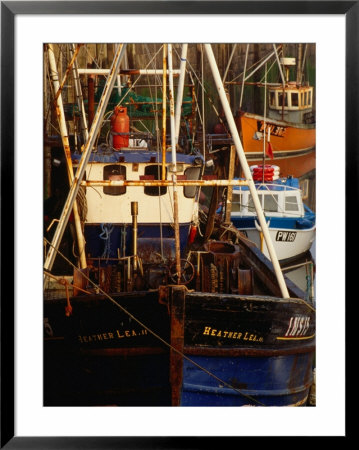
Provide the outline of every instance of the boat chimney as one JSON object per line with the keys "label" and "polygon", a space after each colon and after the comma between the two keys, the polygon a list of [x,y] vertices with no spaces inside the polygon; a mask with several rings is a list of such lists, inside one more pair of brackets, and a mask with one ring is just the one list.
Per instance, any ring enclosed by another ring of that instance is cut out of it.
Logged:
{"label": "boat chimney", "polygon": [[138,208],[138,202],[131,202],[131,213],[132,217],[133,237],[133,250],[134,262],[133,264],[135,272],[137,269],[137,242],[138,228],[137,224]]}

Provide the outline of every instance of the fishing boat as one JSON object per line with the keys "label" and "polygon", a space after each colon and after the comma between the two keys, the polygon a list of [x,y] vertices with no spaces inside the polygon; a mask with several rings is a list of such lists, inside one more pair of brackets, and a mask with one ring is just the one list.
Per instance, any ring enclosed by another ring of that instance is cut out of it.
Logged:
{"label": "fishing boat", "polygon": [[[236,129],[210,44],[205,45],[206,54],[234,137],[235,149],[247,175],[247,181],[235,180],[232,175],[224,180],[204,175],[204,159],[199,153],[184,154],[176,150],[174,114],[171,115],[171,148],[155,149],[129,146],[129,132],[119,131],[113,134],[125,138],[114,146],[94,146],[100,121],[103,116],[125,48],[125,43],[118,48],[82,154],[72,151],[67,163],[76,170],[52,240],[47,240],[44,267],[44,403],[48,406],[72,406],[107,405],[132,406],[305,406],[313,379],[313,360],[315,349],[315,308],[304,297],[304,292],[283,275],[271,244],[265,220]],[[215,219],[219,187],[242,186],[245,182],[250,188],[272,261],[265,257],[258,248],[230,224]],[[78,263],[74,264],[61,252],[59,245],[74,204],[80,217],[83,239],[79,245]],[[213,188],[212,197],[204,225],[200,225],[200,189],[205,186]],[[55,257],[66,259],[73,271],[72,277],[58,276],[51,273]],[[168,53],[164,45],[164,54],[168,57],[171,109],[173,114],[172,47],[168,43]]]}
{"label": "fishing boat", "polygon": [[[281,263],[285,263],[292,259],[298,258],[307,252],[311,247],[315,238],[315,213],[303,203],[299,180],[290,176],[284,177],[279,176],[279,167],[272,165],[256,165],[251,168],[260,200],[268,225],[270,233],[278,259]],[[263,234],[257,220],[252,198],[250,191],[246,186],[236,186],[233,190],[231,220],[234,226],[247,236],[269,258],[269,253],[263,238]]]}
{"label": "fishing boat", "polygon": [[[237,126],[241,133],[244,151],[250,163],[258,164],[263,161],[263,142],[267,137],[270,142],[270,151],[265,156],[279,161],[283,173],[287,175],[291,174],[298,178],[315,169],[315,153],[316,131],[314,107],[314,88],[307,82],[303,80],[303,45],[298,43],[298,58],[286,57],[279,58],[277,50],[274,45],[274,51],[270,56],[276,56],[281,77],[281,83],[255,83],[261,88],[265,89],[265,95],[268,108],[265,114],[256,112],[249,112],[239,109],[236,119]],[[295,80],[289,80],[290,69],[297,67],[297,75]],[[253,73],[244,78],[249,78]]]}

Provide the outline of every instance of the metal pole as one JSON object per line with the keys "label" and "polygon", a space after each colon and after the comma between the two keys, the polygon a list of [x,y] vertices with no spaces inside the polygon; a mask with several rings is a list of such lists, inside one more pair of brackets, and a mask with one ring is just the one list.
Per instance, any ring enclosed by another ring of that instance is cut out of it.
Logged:
{"label": "metal pole", "polygon": [[233,58],[234,54],[237,44],[234,44],[232,50],[227,66],[223,77],[223,81],[222,81],[224,84],[227,76],[230,65]]}
{"label": "metal pole", "polygon": [[169,89],[170,111],[171,140],[172,160],[172,169],[173,189],[174,211],[174,219],[175,241],[176,270],[177,276],[177,284],[180,284],[181,271],[180,260],[180,247],[179,224],[178,202],[177,181],[177,173],[176,150],[175,130],[174,107],[174,99],[173,95],[174,91],[173,86],[172,53],[172,44],[168,44],[168,58],[169,80]]}
{"label": "metal pole", "polygon": [[289,295],[280,266],[270,237],[267,225],[260,203],[258,195],[245,155],[233,117],[230,107],[221,79],[213,52],[210,44],[205,44],[205,48],[209,62],[219,95],[226,117],[230,130],[245,177],[247,179],[249,187],[254,203],[256,211],[266,242],[267,246],[274,268],[282,295],[285,298],[289,298]]}
{"label": "metal pole", "polygon": [[201,70],[202,80],[201,84],[202,90],[201,94],[202,114],[202,146],[203,156],[205,160],[206,158],[206,144],[205,123],[205,106],[204,85],[204,61],[203,44],[201,44]]}
{"label": "metal pole", "polygon": [[[73,66],[73,75],[77,102],[79,109],[81,120],[81,125],[83,137],[84,144],[88,138],[88,131],[87,122],[84,105],[82,92],[81,85],[79,77],[77,59],[75,59]],[[70,45],[70,51],[73,55],[75,51],[75,44]]]}
{"label": "metal pole", "polygon": [[[231,222],[231,211],[233,192],[233,186],[228,185],[227,190],[226,200],[225,215],[225,223],[227,224]],[[233,178],[235,166],[235,149],[233,145],[231,145],[230,148],[229,160],[228,177],[228,181],[231,182]]]}
{"label": "metal pole", "polygon": [[95,112],[94,97],[95,93],[95,89],[94,82],[95,84],[95,79],[94,75],[89,75],[88,78],[88,117],[89,127],[91,128],[94,117]]}
{"label": "metal pole", "polygon": [[[60,89],[59,78],[56,63],[54,52],[53,45],[49,43],[48,48],[48,53],[51,76],[54,88],[56,101],[56,112],[60,130],[63,145],[67,164],[67,172],[70,186],[73,183],[74,176],[69,141],[67,128],[63,106],[61,90]],[[75,197],[72,207],[73,213],[79,252],[80,268],[86,268],[87,266],[85,252],[85,243],[82,231],[81,223],[79,215],[77,202]]]}
{"label": "metal pole", "polygon": [[240,107],[241,110],[242,105],[244,89],[245,75],[247,64],[249,48],[249,44],[247,44],[246,50],[245,63],[243,73],[243,80],[241,88],[240,103],[239,107]]}
{"label": "metal pole", "polygon": [[[127,186],[142,186],[153,187],[166,186],[168,187],[173,186],[173,181],[169,180],[86,180],[79,183],[83,186],[87,187],[91,186],[95,187],[104,186],[112,187]],[[211,187],[216,186],[220,187],[233,186],[248,186],[248,182],[244,180],[219,180],[176,180],[176,186],[182,186]]]}
{"label": "metal pole", "polygon": [[177,145],[179,136],[180,122],[181,116],[181,111],[183,96],[183,92],[185,76],[186,63],[188,44],[182,44],[182,49],[180,67],[180,73],[178,85],[176,102],[175,113],[175,141]]}
{"label": "metal pole", "polygon": [[301,85],[302,83],[302,70],[303,50],[303,44],[298,44],[298,53],[297,68],[296,81],[297,85]]}
{"label": "metal pole", "polygon": [[167,80],[167,44],[163,44],[163,86],[162,90],[163,92],[162,97],[163,95],[162,104],[162,180],[165,180],[166,174],[166,102]]}
{"label": "metal pole", "polygon": [[[266,110],[267,100],[266,102],[267,96],[267,64],[265,64],[265,77],[264,96],[264,103],[263,132],[263,161],[262,166],[263,164],[262,177],[262,181],[264,184],[265,164],[265,154],[266,134]],[[262,247],[261,250],[262,252]]]}
{"label": "metal pole", "polygon": [[243,82],[249,79],[255,73],[270,59],[276,54],[276,50],[275,50],[266,57],[252,72],[243,79]]}
{"label": "metal pole", "polygon": [[[162,75],[164,70],[160,69],[120,69],[118,73],[120,75]],[[108,75],[111,69],[102,68],[98,69],[90,68],[79,68],[79,74]],[[173,70],[173,75],[180,75],[180,70]],[[168,76],[168,70],[167,73]]]}
{"label": "metal pole", "polygon": [[305,62],[306,58],[307,48],[308,44],[305,44],[304,53],[304,55],[302,60],[301,71],[302,77],[303,77]]}
{"label": "metal pole", "polygon": [[80,49],[80,45],[78,45],[75,50],[73,54],[72,53],[72,58],[67,68],[63,79],[56,93],[54,101],[56,102],[56,101],[58,97],[62,92],[63,88],[68,77],[70,71],[73,66],[73,64],[75,61]]}
{"label": "metal pole", "polygon": [[44,270],[51,270],[56,254],[58,248],[70,215],[71,209],[74,203],[91,154],[92,149],[96,139],[100,126],[103,117],[114,85],[119,68],[121,60],[125,52],[126,44],[122,44],[117,52],[110,70],[110,73],[105,85],[89,134],[88,142],[87,141],[73,182],[70,189],[67,199],[63,208],[59,222],[57,227],[46,259],[44,265]]}
{"label": "metal pole", "polygon": [[132,217],[133,235],[133,255],[134,259],[133,264],[134,271],[138,270],[137,269],[137,248],[138,228],[138,202],[131,202],[131,213]]}
{"label": "metal pole", "polygon": [[273,46],[276,58],[282,81],[283,86],[284,88],[286,81],[285,83],[285,78],[283,73],[281,65],[277,51],[275,44],[273,44]]}

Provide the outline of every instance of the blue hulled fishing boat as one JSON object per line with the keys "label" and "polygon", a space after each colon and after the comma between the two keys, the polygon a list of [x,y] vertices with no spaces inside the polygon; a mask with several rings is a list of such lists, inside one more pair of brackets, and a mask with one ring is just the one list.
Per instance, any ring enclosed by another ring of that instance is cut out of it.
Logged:
{"label": "blue hulled fishing boat", "polygon": [[[274,167],[269,165],[263,168],[267,173],[261,173],[263,166],[259,166],[257,175],[254,179],[263,211],[267,220],[269,231],[279,262],[284,263],[299,257],[309,251],[315,238],[315,214],[308,206],[303,203],[299,180],[290,176],[284,177],[267,172]],[[234,225],[260,248],[265,255],[269,257],[268,249],[263,238],[263,234],[258,222],[251,194],[247,186],[236,186],[233,190],[231,220]]]}
{"label": "blue hulled fishing boat", "polygon": [[[247,175],[245,181],[206,176],[204,159],[198,152],[184,153],[177,148],[172,125],[171,148],[137,147],[134,141],[121,141],[121,145],[94,145],[98,131],[97,126],[105,110],[121,60],[125,46],[119,46],[83,151],[70,153],[67,164],[75,170],[54,236],[46,240],[44,298],[44,405],[193,406],[305,406],[311,384],[315,341],[315,311],[301,290],[282,274],[272,246],[256,190],[223,91],[211,46],[206,44],[205,48],[241,163]],[[272,262],[233,225],[215,220],[219,186],[241,186],[246,183],[249,187]],[[72,210],[79,219],[78,260],[75,264],[61,252],[60,244]],[[71,278],[52,274],[55,257],[65,259],[73,271]],[[211,187],[213,193],[209,208],[204,212],[200,202],[200,188]],[[171,124],[174,117],[171,76],[172,58],[170,44],[168,50],[171,109]],[[131,137],[129,131],[119,131],[117,135]],[[205,222],[199,220],[200,213],[206,217]]]}

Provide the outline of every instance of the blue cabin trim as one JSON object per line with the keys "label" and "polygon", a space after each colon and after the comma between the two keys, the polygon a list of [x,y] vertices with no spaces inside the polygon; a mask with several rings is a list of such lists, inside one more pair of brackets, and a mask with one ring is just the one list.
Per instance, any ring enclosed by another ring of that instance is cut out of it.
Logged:
{"label": "blue cabin trim", "polygon": [[[162,162],[162,152],[156,152],[145,149],[143,150],[131,150],[115,151],[110,148],[103,149],[100,146],[97,151],[91,153],[89,163],[118,163],[122,162],[133,163],[157,163]],[[176,162],[193,165],[197,161],[201,164],[204,160],[202,154],[188,154],[176,153]],[[77,163],[81,160],[82,154],[74,153],[71,156],[74,163]],[[166,163],[172,163],[172,152],[166,152]]]}
{"label": "blue cabin trim", "polygon": [[[315,217],[308,216],[304,218],[293,217],[295,218],[285,217],[267,217],[266,219],[270,229],[276,229],[278,228],[292,230],[309,230],[315,226]],[[257,217],[250,216],[252,217],[246,216],[240,217],[232,216],[231,220],[234,226],[239,229],[255,229],[255,222],[257,219]]]}

